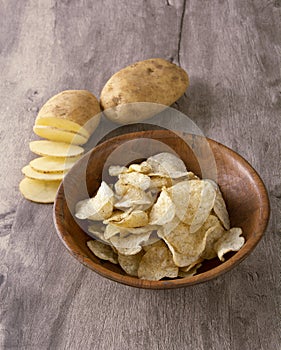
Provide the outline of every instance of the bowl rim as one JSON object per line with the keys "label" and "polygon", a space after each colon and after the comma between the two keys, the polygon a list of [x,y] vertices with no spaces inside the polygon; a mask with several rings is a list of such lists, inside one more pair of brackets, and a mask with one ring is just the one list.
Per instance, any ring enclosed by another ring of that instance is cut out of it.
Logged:
{"label": "bowl rim", "polygon": [[[71,236],[64,227],[61,221],[60,208],[60,200],[64,199],[64,181],[62,181],[58,189],[53,207],[53,219],[57,234],[59,238],[70,254],[76,258],[81,263],[95,272],[104,277],[119,283],[133,287],[148,289],[167,289],[185,287],[209,281],[229,271],[243,261],[254,249],[261,239],[266,230],[269,221],[270,211],[270,204],[268,194],[264,182],[256,171],[246,159],[228,147],[212,139],[205,137],[210,144],[215,144],[225,150],[240,161],[250,173],[254,181],[258,186],[260,190],[258,195],[262,198],[261,203],[263,204],[259,211],[263,213],[261,223],[254,237],[251,241],[247,241],[242,248],[226,261],[211,269],[194,276],[167,280],[153,281],[144,280],[128,275],[123,275],[108,269],[100,264],[96,263],[87,256],[85,256],[78,251],[74,247],[70,246]],[[122,134],[106,140],[87,152],[73,167],[78,167],[80,162],[84,157],[88,157],[91,153],[102,148],[108,143],[112,143],[116,139],[133,139],[143,135],[147,136],[147,133],[152,132],[164,136],[165,133],[171,133],[171,130],[147,130],[143,131],[139,131]],[[71,176],[71,170],[65,177]]]}

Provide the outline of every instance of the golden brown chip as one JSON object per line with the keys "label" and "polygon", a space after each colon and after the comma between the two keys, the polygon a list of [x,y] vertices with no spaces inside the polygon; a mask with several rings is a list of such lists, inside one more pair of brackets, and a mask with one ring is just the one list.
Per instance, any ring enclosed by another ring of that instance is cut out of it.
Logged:
{"label": "golden brown chip", "polygon": [[136,172],[132,172],[130,173],[126,173],[122,174],[122,172],[119,176],[119,181],[124,185],[128,185],[132,186],[137,187],[145,191],[146,190],[150,187],[150,180],[149,176],[146,175],[141,173]]}
{"label": "golden brown chip", "polygon": [[214,248],[220,260],[223,261],[225,260],[224,256],[227,252],[240,250],[243,245],[245,241],[244,237],[241,237],[242,233],[242,229],[240,228],[232,228],[224,234],[221,238],[220,237],[216,243],[215,242]]}
{"label": "golden brown chip", "polygon": [[92,240],[87,242],[87,245],[89,248],[93,253],[95,255],[99,258],[103,260],[107,260],[115,264],[118,264],[118,258],[117,254],[113,251],[110,245],[102,243],[102,242],[96,240]]}
{"label": "golden brown chip", "polygon": [[139,253],[132,255],[124,255],[119,253],[118,256],[118,261],[122,269],[129,275],[134,276],[138,276],[138,270],[140,262],[145,252],[142,249]]}
{"label": "golden brown chip", "polygon": [[148,223],[148,217],[147,213],[141,210],[133,210],[135,211],[128,210],[130,211],[122,212],[117,212],[111,216],[111,217],[104,221],[105,224],[110,223],[111,223],[117,226],[129,228],[139,227],[146,226]]}
{"label": "golden brown chip", "polygon": [[171,252],[169,250],[166,245],[162,242],[162,246],[156,246],[149,249],[142,258],[140,264],[139,263],[138,276],[139,278],[153,281],[157,281],[165,277],[173,278],[177,277],[178,273],[178,267],[174,264]]}
{"label": "golden brown chip", "polygon": [[129,167],[128,173],[129,172],[137,172],[141,173],[146,174],[150,173],[152,171],[152,167],[145,161],[140,164],[131,164]]}

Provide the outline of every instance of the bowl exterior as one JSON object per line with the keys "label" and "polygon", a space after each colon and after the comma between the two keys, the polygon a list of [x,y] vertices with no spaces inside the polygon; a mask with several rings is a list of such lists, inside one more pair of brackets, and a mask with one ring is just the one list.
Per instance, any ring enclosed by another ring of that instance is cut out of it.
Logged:
{"label": "bowl exterior", "polygon": [[[104,164],[109,155],[122,144],[130,140],[145,138],[154,139],[171,147],[184,161],[188,169],[200,176],[201,170],[198,162],[191,149],[184,140],[189,139],[188,145],[201,141],[199,136],[182,134],[182,138],[169,130],[151,130],[131,133],[115,137],[99,145],[89,152],[69,171],[59,189],[55,201],[53,214],[55,226],[59,237],[70,253],[84,265],[101,275],[114,281],[134,287],[152,289],[163,289],[183,287],[208,281],[230,270],[247,257],[258,243],[265,231],[268,223],[270,210],[268,197],[266,189],[260,177],[247,161],[227,147],[211,139],[207,139],[215,159],[217,170],[217,180],[226,201],[232,226],[242,227],[244,236],[246,240],[245,244],[240,251],[230,254],[224,263],[220,263],[219,260],[206,262],[199,274],[188,278],[154,281],[143,280],[126,275],[118,266],[101,260],[94,256],[88,248],[86,242],[91,239],[84,231],[88,230],[76,222],[73,215],[76,203],[88,195],[93,195],[100,185]],[[82,169],[86,167],[86,190],[81,191],[81,183]],[[70,199],[66,200],[64,190],[66,186],[71,189]]]}

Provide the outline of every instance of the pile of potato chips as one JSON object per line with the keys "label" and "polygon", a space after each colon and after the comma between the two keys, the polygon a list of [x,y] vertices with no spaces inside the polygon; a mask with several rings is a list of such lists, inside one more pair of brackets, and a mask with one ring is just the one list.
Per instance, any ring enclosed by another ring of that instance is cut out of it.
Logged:
{"label": "pile of potato chips", "polygon": [[110,166],[109,171],[110,175],[118,178],[114,185],[109,185],[103,182],[93,198],[83,200],[77,203],[75,216],[80,219],[88,219],[90,223],[88,230],[96,239],[87,242],[89,249],[99,258],[119,265],[129,275],[148,280],[159,280],[163,278],[189,277],[194,275],[205,259],[212,259],[217,257],[224,262],[224,254],[230,251],[238,251],[244,244],[241,228],[230,228],[229,218],[225,203],[219,188],[216,183],[211,180],[201,180],[194,174],[188,171],[182,160],[173,154],[169,153],[159,153],[138,164],[132,164],[128,167],[120,166]]}

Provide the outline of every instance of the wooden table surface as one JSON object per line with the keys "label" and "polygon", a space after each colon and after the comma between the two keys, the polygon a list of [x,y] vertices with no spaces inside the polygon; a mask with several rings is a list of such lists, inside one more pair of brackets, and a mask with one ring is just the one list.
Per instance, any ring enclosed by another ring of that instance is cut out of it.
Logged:
{"label": "wooden table surface", "polygon": [[[0,349],[81,349],[114,350],[138,349],[217,350],[276,350],[281,344],[278,326],[280,322],[280,292],[281,174],[280,164],[281,114],[281,83],[280,68],[281,46],[281,0],[129,0],[75,0],[24,0],[0,0],[0,31],[1,161],[0,183],[1,189],[0,218]],[[230,147],[246,158],[260,174],[267,187],[271,202],[271,218],[266,234],[253,253],[235,269],[211,282],[182,289],[163,291],[137,290],[105,279],[84,267],[68,254],[56,235],[52,217],[52,206],[34,204],[23,199],[18,190],[22,167],[35,156],[29,151],[28,142],[36,138],[31,130],[39,107],[51,96],[64,89],[88,89],[98,96],[107,79],[116,71],[136,61],[153,57],[161,57],[177,63],[190,74],[190,87],[175,107],[192,118],[206,135]]]}

